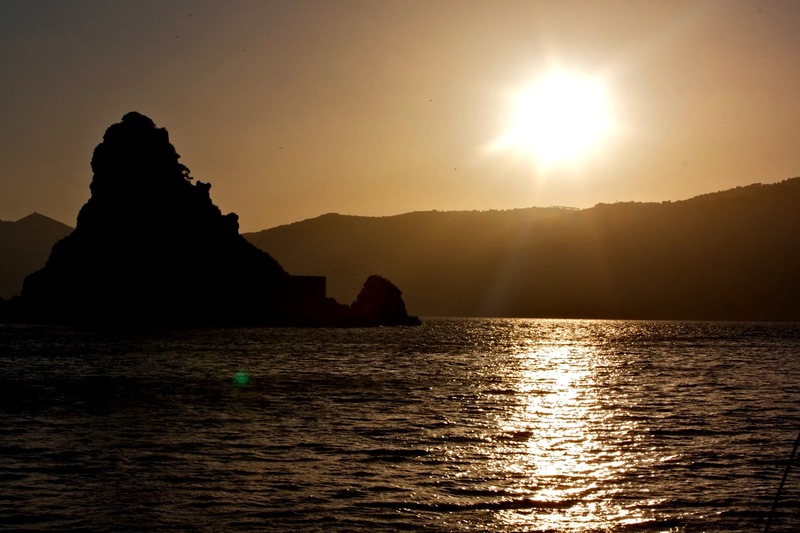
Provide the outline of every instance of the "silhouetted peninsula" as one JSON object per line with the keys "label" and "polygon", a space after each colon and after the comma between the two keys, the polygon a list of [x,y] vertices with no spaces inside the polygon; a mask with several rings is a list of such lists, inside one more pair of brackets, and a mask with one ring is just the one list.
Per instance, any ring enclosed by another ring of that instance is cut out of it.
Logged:
{"label": "silhouetted peninsula", "polygon": [[114,327],[144,325],[284,325],[299,326],[416,325],[420,320],[407,314],[398,289],[388,281],[367,282],[353,308],[326,297],[325,277],[289,275],[273,257],[255,247],[240,235],[237,214],[223,215],[210,199],[210,184],[193,181],[188,168],[182,164],[164,128],[158,128],[150,118],[132,111],[106,130],[102,143],[96,147],[91,164],[94,174],[91,186],[91,197],[79,213],[76,230],[55,244],[44,268],[26,277],[21,296],[12,302],[15,317],[28,321]]}

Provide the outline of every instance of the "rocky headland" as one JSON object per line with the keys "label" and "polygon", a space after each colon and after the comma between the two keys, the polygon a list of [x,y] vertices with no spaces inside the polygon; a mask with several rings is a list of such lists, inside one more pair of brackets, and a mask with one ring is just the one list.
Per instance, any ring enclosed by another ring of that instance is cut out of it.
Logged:
{"label": "rocky headland", "polygon": [[210,198],[210,185],[193,179],[169,140],[167,131],[142,114],[131,112],[109,128],[92,156],[91,197],[79,212],[76,229],[54,245],[44,268],[26,277],[21,295],[0,304],[0,317],[28,322],[120,327],[147,325],[168,326],[245,325],[293,326],[367,326],[419,324],[419,318],[408,315],[399,289],[386,279],[371,275],[352,306],[342,304],[327,296],[324,276],[292,276],[271,256],[250,243],[239,234],[238,217],[234,213],[223,215]]}

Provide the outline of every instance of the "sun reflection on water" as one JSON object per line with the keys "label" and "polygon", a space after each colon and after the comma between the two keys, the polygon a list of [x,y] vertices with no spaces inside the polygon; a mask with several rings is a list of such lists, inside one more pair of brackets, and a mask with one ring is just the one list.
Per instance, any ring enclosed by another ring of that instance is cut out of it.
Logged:
{"label": "sun reflection on water", "polygon": [[576,340],[572,330],[572,342],[538,344],[528,339],[518,339],[519,352],[513,361],[513,370],[507,374],[508,385],[516,391],[517,404],[498,420],[499,432],[513,437],[495,449],[496,468],[519,481],[519,491],[531,505],[500,510],[495,516],[506,528],[568,531],[603,530],[614,525],[639,523],[647,520],[640,510],[625,505],[624,478],[643,458],[637,451],[641,444],[635,436],[636,422],[617,420],[618,406],[625,402],[625,397],[611,397],[602,382],[604,372],[611,372],[596,341],[589,339]]}

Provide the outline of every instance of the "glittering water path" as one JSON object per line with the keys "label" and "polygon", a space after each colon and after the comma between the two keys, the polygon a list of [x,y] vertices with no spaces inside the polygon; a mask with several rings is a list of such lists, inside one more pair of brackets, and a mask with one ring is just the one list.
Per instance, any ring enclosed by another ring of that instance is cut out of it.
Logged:
{"label": "glittering water path", "polygon": [[[621,531],[760,531],[800,424],[800,325],[671,322],[441,319],[427,321],[423,327],[356,330],[236,329],[110,335],[53,328],[0,327],[0,528],[124,530],[252,530]],[[800,469],[790,476],[771,531],[800,530]]]}

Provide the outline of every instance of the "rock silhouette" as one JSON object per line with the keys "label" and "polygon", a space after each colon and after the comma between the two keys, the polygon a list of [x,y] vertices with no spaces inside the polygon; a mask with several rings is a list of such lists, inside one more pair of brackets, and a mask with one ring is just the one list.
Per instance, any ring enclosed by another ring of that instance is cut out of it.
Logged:
{"label": "rock silhouette", "polygon": [[[356,300],[351,306],[356,323],[363,326],[394,325],[400,325],[409,324],[409,317],[399,289],[387,279],[373,274],[366,281]],[[413,320],[417,325],[420,321],[413,316]]]}
{"label": "rock silhouette", "polygon": [[54,245],[45,267],[27,277],[16,305],[23,318],[30,321],[110,326],[151,325],[279,325],[324,326],[382,325],[385,321],[374,317],[392,317],[392,324],[415,323],[406,313],[404,320],[396,315],[397,303],[386,300],[392,309],[371,308],[375,315],[368,318],[325,295],[325,277],[290,276],[273,257],[255,247],[239,234],[237,214],[223,215],[210,199],[210,184],[192,180],[189,169],[181,163],[166,130],[142,114],[130,112],[118,123],[109,127],[93,154],[91,196],[78,215],[76,230]]}

